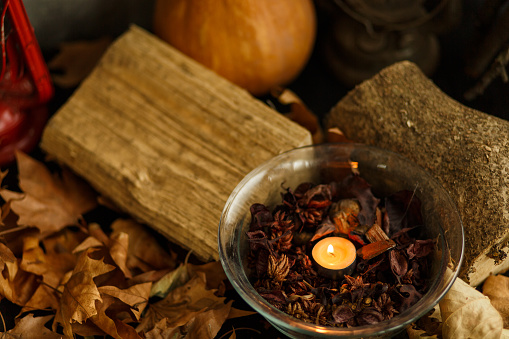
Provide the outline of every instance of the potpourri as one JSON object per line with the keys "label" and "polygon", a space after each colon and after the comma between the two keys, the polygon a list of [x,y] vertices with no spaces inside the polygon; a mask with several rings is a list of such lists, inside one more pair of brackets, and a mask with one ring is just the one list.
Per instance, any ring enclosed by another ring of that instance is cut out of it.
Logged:
{"label": "potpourri", "polygon": [[[325,184],[302,183],[294,189],[283,187],[282,202],[271,210],[263,204],[255,203],[250,208],[252,219],[247,233],[250,249],[248,264],[251,272],[250,279],[257,292],[268,302],[276,308],[303,321],[327,326],[352,327],[373,324],[390,319],[412,306],[425,294],[429,286],[431,255],[435,249],[434,239],[420,239],[424,227],[420,201],[412,191],[401,191],[382,199],[373,196],[370,184],[357,173],[352,173],[340,182]],[[357,251],[357,263],[353,274],[338,280],[328,279],[317,274],[310,254],[314,244],[326,236],[345,236],[355,244]]]}

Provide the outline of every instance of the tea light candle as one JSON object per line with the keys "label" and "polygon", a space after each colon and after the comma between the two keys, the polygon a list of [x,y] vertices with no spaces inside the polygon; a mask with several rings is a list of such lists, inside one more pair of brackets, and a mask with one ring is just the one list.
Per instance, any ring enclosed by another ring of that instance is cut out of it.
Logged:
{"label": "tea light candle", "polygon": [[351,274],[355,266],[356,256],[356,249],[353,243],[347,239],[340,237],[328,237],[318,242],[312,249],[312,257],[316,265],[317,273],[323,276],[333,279],[340,279],[346,274]]}

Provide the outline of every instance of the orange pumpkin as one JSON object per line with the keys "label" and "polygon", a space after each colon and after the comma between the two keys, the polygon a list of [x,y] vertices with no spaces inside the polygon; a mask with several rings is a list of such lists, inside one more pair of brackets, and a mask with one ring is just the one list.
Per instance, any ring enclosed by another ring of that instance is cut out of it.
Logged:
{"label": "orange pumpkin", "polygon": [[156,0],[154,16],[154,33],[177,49],[213,70],[220,75],[255,95],[264,95],[273,87],[286,85],[297,77],[307,63],[315,42],[316,28],[316,18],[313,0]]}

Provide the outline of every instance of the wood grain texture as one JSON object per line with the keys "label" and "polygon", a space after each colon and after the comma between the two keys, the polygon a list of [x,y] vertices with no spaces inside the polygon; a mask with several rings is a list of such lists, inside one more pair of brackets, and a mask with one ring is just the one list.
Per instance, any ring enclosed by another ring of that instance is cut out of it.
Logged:
{"label": "wood grain texture", "polygon": [[308,131],[274,111],[244,91],[180,53],[153,35],[133,25],[129,30],[111,45],[94,70],[49,122],[43,134],[41,148],[86,179],[94,188],[138,220],[149,225],[182,247],[192,250],[197,257],[205,261],[218,259],[217,244],[218,224],[223,207],[230,193],[247,173],[261,163],[279,153],[300,146],[311,144],[311,136]]}
{"label": "wood grain texture", "polygon": [[460,275],[473,286],[480,284],[489,275],[506,271],[509,267],[507,255],[509,248],[509,122],[462,105],[445,94],[411,62],[399,62],[385,69],[372,78],[359,85],[338,102],[326,119],[326,128],[337,127],[350,139],[395,151],[414,161],[434,175],[450,194],[457,206],[463,221],[465,233],[465,258]]}

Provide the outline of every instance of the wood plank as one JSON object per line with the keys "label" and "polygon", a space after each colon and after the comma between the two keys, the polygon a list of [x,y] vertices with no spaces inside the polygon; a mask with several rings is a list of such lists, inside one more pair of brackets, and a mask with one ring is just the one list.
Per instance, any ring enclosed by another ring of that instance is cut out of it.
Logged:
{"label": "wood plank", "polygon": [[191,251],[199,258],[206,261],[218,259],[217,244],[218,224],[223,207],[231,191],[248,172],[264,161],[283,151],[312,143],[310,132],[281,115],[247,93],[179,52],[153,35],[133,25],[129,30],[111,45],[94,70],[49,122],[43,134],[41,145],[42,149],[86,179],[94,188],[136,219],[149,225],[174,242]]}

